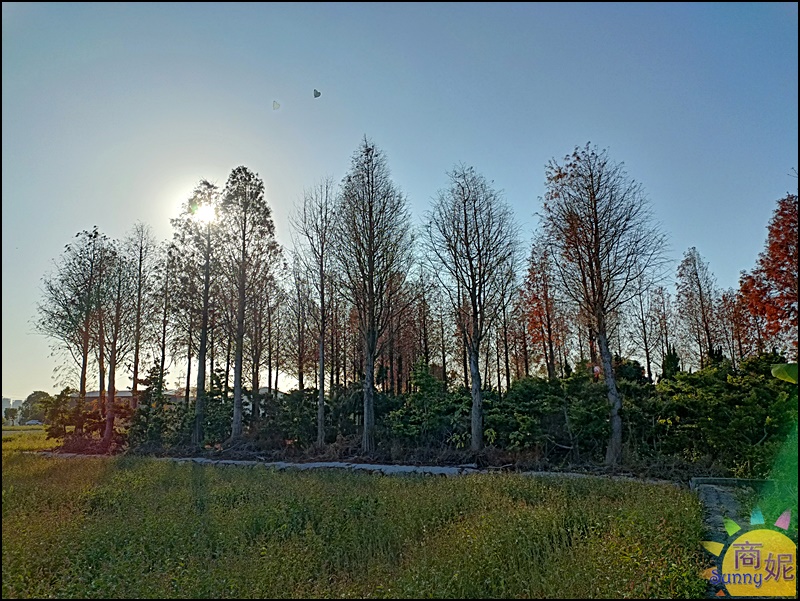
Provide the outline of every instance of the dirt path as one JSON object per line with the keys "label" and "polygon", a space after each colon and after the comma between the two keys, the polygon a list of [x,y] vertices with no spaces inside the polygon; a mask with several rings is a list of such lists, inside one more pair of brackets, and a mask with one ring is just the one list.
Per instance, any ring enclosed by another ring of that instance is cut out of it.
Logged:
{"label": "dirt path", "polygon": [[[749,523],[749,519],[742,514],[740,504],[736,496],[736,485],[727,486],[717,483],[703,482],[704,479],[694,479],[691,488],[697,493],[704,508],[705,540],[724,544],[729,539],[725,526],[725,517],[742,526]],[[716,597],[723,587],[709,582],[707,590],[707,597]]]}

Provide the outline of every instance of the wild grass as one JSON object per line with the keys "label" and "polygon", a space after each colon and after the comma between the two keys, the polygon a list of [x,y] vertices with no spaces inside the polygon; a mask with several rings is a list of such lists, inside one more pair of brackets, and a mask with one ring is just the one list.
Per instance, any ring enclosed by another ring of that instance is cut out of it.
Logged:
{"label": "wild grass", "polygon": [[337,471],[279,472],[266,469],[186,464],[143,458],[56,459],[21,453],[35,443],[22,437],[42,437],[28,433],[3,440],[2,589],[3,598],[39,597],[80,598],[363,598],[702,597],[706,583],[700,579],[702,526],[700,503],[690,492],[673,486],[599,479],[539,478],[506,474],[455,477],[419,476],[385,476]]}

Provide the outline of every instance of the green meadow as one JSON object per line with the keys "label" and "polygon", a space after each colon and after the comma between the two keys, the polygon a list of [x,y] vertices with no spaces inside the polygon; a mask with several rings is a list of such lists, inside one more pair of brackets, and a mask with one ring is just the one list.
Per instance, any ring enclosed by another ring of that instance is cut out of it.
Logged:
{"label": "green meadow", "polygon": [[53,446],[41,433],[23,433],[2,438],[2,594],[3,598],[512,598],[703,597],[706,585],[699,575],[704,565],[699,543],[703,536],[700,504],[692,493],[674,486],[591,478],[540,478],[510,474],[458,476],[385,476],[341,471],[279,472],[260,467],[208,466],[126,457],[51,458],[21,452]]}

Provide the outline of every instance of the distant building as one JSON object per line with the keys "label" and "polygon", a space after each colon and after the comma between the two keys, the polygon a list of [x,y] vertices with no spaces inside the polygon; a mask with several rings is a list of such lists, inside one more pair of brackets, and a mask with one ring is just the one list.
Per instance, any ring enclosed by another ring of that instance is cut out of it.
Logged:
{"label": "distant building", "polygon": [[[265,396],[273,392],[273,390],[269,387],[263,387],[259,388],[259,395]],[[284,392],[277,390],[274,390],[276,398],[281,399],[285,396]]]}
{"label": "distant building", "polygon": [[[5,409],[20,409],[22,405],[22,400],[14,400],[7,397],[2,397],[2,411],[0,411],[0,415],[5,425]],[[12,420],[11,425],[16,425]],[[17,416],[17,420],[20,418]]]}
{"label": "distant building", "polygon": [[2,397],[2,409],[3,411],[8,408],[16,408],[18,409],[22,407],[23,401],[18,399],[12,399],[8,397]]}

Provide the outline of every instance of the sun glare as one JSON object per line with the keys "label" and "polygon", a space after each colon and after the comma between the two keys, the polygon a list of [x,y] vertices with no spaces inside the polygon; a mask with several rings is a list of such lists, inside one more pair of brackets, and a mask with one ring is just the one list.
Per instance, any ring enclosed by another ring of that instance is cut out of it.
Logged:
{"label": "sun glare", "polygon": [[214,207],[210,205],[202,205],[198,207],[193,216],[195,220],[201,223],[206,224],[210,223],[214,221],[216,217]]}

